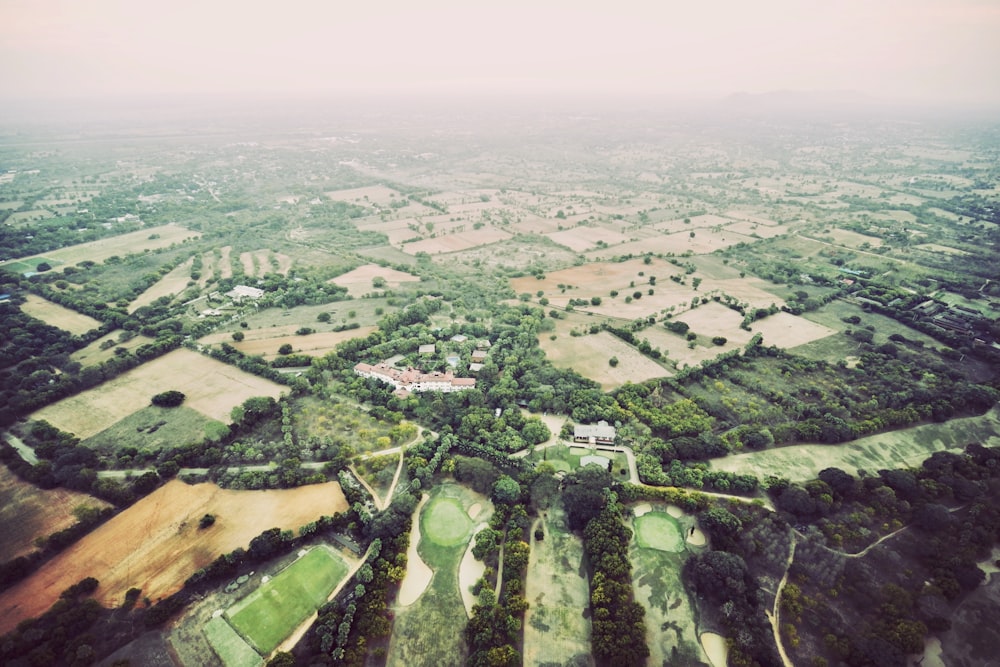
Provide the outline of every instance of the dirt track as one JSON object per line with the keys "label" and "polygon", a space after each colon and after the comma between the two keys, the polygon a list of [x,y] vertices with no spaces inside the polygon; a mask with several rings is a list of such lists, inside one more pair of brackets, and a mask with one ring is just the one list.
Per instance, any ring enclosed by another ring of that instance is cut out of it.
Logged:
{"label": "dirt track", "polygon": [[[101,581],[95,598],[107,606],[120,604],[128,588],[141,588],[143,596],[155,601],[180,589],[187,577],[222,554],[247,545],[253,537],[272,527],[295,530],[322,515],[331,515],[348,507],[339,485],[335,482],[284,490],[258,491],[230,491],[208,483],[190,486],[175,479],[104,524],[48,563],[26,580],[0,595],[0,636],[12,629],[22,620],[39,615],[48,609],[63,590],[89,575]],[[202,531],[198,527],[199,519],[207,512],[218,518],[213,526]]]}

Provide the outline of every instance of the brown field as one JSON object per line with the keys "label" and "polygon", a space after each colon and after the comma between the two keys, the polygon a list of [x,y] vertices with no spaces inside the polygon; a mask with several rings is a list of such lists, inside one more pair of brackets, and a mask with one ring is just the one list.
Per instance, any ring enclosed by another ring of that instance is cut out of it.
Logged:
{"label": "brown field", "polygon": [[783,225],[765,225],[754,222],[740,221],[726,226],[725,230],[751,237],[770,238],[784,234],[789,232],[788,227]]}
{"label": "brown field", "polygon": [[690,330],[700,335],[710,337],[720,335],[742,343],[747,343],[754,334],[739,328],[744,316],[720,303],[711,302],[677,315],[673,319],[689,324]]}
{"label": "brown field", "polygon": [[630,241],[628,237],[611,230],[600,227],[574,227],[576,228],[545,234],[551,240],[576,252],[583,252],[598,247],[598,242],[602,241],[609,245],[615,245]]}
{"label": "brown field", "polygon": [[843,246],[855,249],[866,243],[873,247],[879,247],[883,245],[883,241],[879,238],[861,234],[852,231],[835,228],[829,232],[825,232],[821,235],[833,237],[836,243]]}
{"label": "brown field", "polygon": [[680,232],[727,225],[734,221],[729,218],[711,214],[706,214],[697,216],[691,217],[689,223],[684,223],[684,218],[679,218],[659,223],[653,226],[654,229],[669,234]]}
{"label": "brown field", "polygon": [[25,299],[25,303],[21,307],[22,311],[30,316],[75,335],[79,335],[97,328],[101,325],[99,321],[30,293]]}
{"label": "brown field", "polygon": [[134,313],[138,308],[149,305],[161,297],[173,297],[183,291],[191,280],[191,270],[194,258],[192,257],[169,272],[133,301],[128,308],[128,313]]}
{"label": "brown field", "polygon": [[724,213],[725,217],[740,221],[748,221],[759,225],[772,226],[779,224],[775,221],[763,215],[753,211],[741,210],[731,210]]}
{"label": "brown field", "polygon": [[24,204],[23,200],[18,200],[14,201],[0,202],[0,211],[9,210],[15,210],[19,208]]}
{"label": "brown field", "polygon": [[211,279],[215,276],[216,270],[216,257],[215,252],[210,251],[203,254],[202,259],[202,265],[201,278],[197,281],[199,288],[204,288]]}
{"label": "brown field", "polygon": [[94,341],[85,347],[71,354],[70,358],[84,366],[93,366],[101,363],[111,358],[114,354],[115,347],[121,347],[131,350],[143,344],[150,343],[153,339],[142,335],[138,335],[125,342],[119,343],[112,347],[104,350],[100,349],[101,344],[108,340],[117,341],[121,331],[114,331]]}
{"label": "brown field", "polygon": [[[630,382],[637,383],[656,377],[669,377],[672,373],[613,335],[607,332],[571,338],[567,329],[557,325],[557,339],[553,341],[548,333],[540,335],[539,339],[541,347],[550,361],[557,367],[570,368],[599,383],[604,391],[609,391]],[[612,367],[607,361],[612,357],[617,357],[619,361],[618,367]]]}
{"label": "brown field", "polygon": [[[313,356],[322,356],[334,350],[338,344],[346,340],[365,337],[377,329],[374,325],[356,329],[338,332],[319,332],[303,336],[292,333],[285,335],[273,335],[278,330],[286,330],[292,327],[279,327],[249,332],[246,340],[239,342],[233,342],[229,334],[213,334],[210,338],[220,338],[212,341],[204,339],[200,342],[228,342],[234,347],[245,354],[252,355],[262,355],[269,360],[277,357],[278,348],[287,343],[292,345],[295,353]],[[258,337],[253,334],[271,334],[271,337]]]}
{"label": "brown field", "polygon": [[326,196],[333,200],[354,203],[366,203],[377,204],[383,206],[388,206],[395,199],[400,199],[405,198],[397,191],[383,185],[370,186],[334,191],[325,193]]}
{"label": "brown field", "polygon": [[425,252],[432,255],[459,251],[508,239],[512,237],[508,232],[492,227],[485,227],[481,229],[428,239],[403,245],[400,249],[409,254],[415,254],[419,252]]}
{"label": "brown field", "polygon": [[[49,562],[32,576],[0,595],[0,634],[8,632],[22,620],[39,615],[55,602],[62,591],[88,575],[101,581],[95,599],[107,606],[120,605],[128,588],[141,588],[143,596],[155,601],[177,591],[191,574],[210,563],[219,555],[248,545],[252,538],[273,527],[293,530],[322,516],[345,510],[349,507],[337,482],[283,490],[251,491],[224,490],[213,484],[205,483],[192,486],[173,480],[101,526]],[[216,515],[216,523],[208,529],[198,530],[198,520],[207,513]]]}
{"label": "brown field", "polygon": [[420,278],[411,274],[375,264],[368,264],[359,267],[330,280],[330,282],[347,288],[350,295],[358,297],[373,291],[372,280],[377,277],[383,278],[389,288],[395,288],[406,282],[419,282]]}
{"label": "brown field", "polygon": [[[74,264],[86,260],[101,262],[112,256],[120,256],[169,246],[187,239],[200,237],[202,233],[189,230],[175,223],[165,225],[86,243],[67,247],[43,254],[11,261],[24,261],[30,263],[33,259],[44,258],[64,264]],[[155,235],[159,238],[149,238]],[[0,263],[2,265],[10,262]]]}
{"label": "brown field", "polygon": [[185,405],[212,419],[229,423],[231,409],[249,398],[256,396],[269,396],[276,398],[288,388],[242,371],[236,368],[186,349],[178,349],[129,371],[95,388],[59,401],[33,414],[30,418],[45,420],[60,429],[74,434],[83,439],[93,436],[149,404],[152,395],[172,388],[186,394]]}
{"label": "brown field", "polygon": [[244,252],[239,255],[239,260],[242,266],[244,275],[251,277],[255,277],[258,273],[258,268],[255,259],[254,253],[248,252]]}
{"label": "brown field", "polygon": [[225,246],[220,249],[221,255],[218,267],[219,278],[222,279],[231,278],[232,276],[231,254],[232,250],[232,246]]}
{"label": "brown field", "polygon": [[785,312],[780,312],[751,324],[752,332],[762,334],[764,346],[776,345],[781,348],[791,348],[838,333],[836,330],[824,326]]}
{"label": "brown field", "polygon": [[4,466],[0,466],[0,534],[4,535],[0,543],[0,563],[6,562],[18,556],[32,552],[35,548],[34,542],[36,538],[47,536],[74,525],[77,521],[73,513],[74,508],[81,506],[101,509],[111,506],[107,502],[82,493],[59,488],[44,490],[19,479]]}

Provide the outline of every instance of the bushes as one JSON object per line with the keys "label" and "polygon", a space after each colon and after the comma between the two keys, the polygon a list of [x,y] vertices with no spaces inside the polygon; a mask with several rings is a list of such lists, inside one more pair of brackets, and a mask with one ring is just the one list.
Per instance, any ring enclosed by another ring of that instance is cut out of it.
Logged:
{"label": "bushes", "polygon": [[186,397],[182,392],[174,390],[170,390],[154,395],[151,400],[152,405],[159,407],[169,408],[181,406]]}

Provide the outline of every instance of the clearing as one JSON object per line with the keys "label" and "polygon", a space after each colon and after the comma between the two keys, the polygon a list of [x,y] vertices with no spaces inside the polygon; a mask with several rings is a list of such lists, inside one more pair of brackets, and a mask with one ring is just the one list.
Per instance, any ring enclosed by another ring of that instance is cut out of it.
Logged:
{"label": "clearing", "polygon": [[[207,482],[191,486],[177,480],[172,480],[99,527],[48,562],[32,575],[0,595],[0,634],[8,632],[22,620],[40,615],[55,602],[62,591],[89,575],[101,581],[95,597],[104,606],[117,606],[123,601],[126,591],[133,587],[142,588],[143,596],[155,601],[180,589],[187,578],[220,555],[248,545],[251,539],[270,528],[294,530],[322,516],[346,510],[348,505],[337,482],[282,490],[250,491],[225,490]],[[204,531],[198,528],[199,519],[207,513],[217,516],[215,524]]]}
{"label": "clearing", "polygon": [[383,267],[376,264],[365,264],[328,281],[341,286],[347,288],[350,295],[357,298],[374,291],[373,280],[379,278],[384,280],[386,288],[396,288],[407,282],[419,282],[421,278],[408,273],[387,267]]}
{"label": "clearing", "polygon": [[186,395],[184,405],[197,411],[205,416],[229,424],[231,409],[251,397],[266,396],[277,398],[288,389],[284,386],[242,371],[234,367],[186,349],[178,349],[129,371],[99,386],[46,407],[31,415],[32,419],[45,420],[60,429],[74,434],[83,439],[93,436],[148,405],[153,394],[170,389],[180,391]]}
{"label": "clearing", "polygon": [[101,322],[88,316],[54,303],[34,294],[28,294],[21,309],[27,315],[75,335],[80,335],[97,328],[101,326]]}
{"label": "clearing", "polygon": [[[555,341],[547,333],[539,336],[540,346],[554,366],[573,369],[582,375],[600,383],[603,390],[607,391],[622,386],[627,382],[638,383],[652,378],[669,377],[672,373],[619,338],[608,332],[602,331],[595,334],[572,336],[558,333]],[[619,360],[617,366],[611,366],[609,361],[613,356]]]}
{"label": "clearing", "polygon": [[148,306],[161,297],[173,297],[182,292],[192,280],[191,273],[194,258],[192,257],[170,271],[159,280],[130,303],[128,307],[128,313],[133,313],[138,309],[144,306]]}

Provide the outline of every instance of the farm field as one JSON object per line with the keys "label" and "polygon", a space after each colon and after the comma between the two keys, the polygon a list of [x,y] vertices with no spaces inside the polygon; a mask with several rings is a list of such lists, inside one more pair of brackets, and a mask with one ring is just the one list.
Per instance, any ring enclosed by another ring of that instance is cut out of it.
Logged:
{"label": "farm field", "polygon": [[[233,342],[230,335],[215,334],[201,340],[202,343],[216,343],[227,342],[238,350],[248,355],[261,355],[270,360],[280,356],[277,351],[284,344],[291,344],[295,353],[311,356],[322,356],[335,350],[336,346],[347,340],[364,337],[376,330],[376,326],[367,326],[338,332],[318,332],[306,335],[298,335],[291,333],[284,335],[274,335],[291,327],[277,327],[273,329],[255,330],[248,332],[246,340]],[[260,334],[273,334],[265,338]]]}
{"label": "farm field", "polygon": [[681,578],[681,570],[688,556],[684,535],[693,525],[693,519],[675,510],[668,513],[661,505],[640,504],[634,508],[635,517],[632,522],[634,538],[630,545],[629,557],[633,564],[633,583],[637,600],[646,609],[647,643],[650,649],[648,664],[695,664],[708,661],[698,643],[695,611]]}
{"label": "farm field", "polygon": [[608,245],[616,245],[632,240],[627,237],[612,230],[601,227],[581,227],[544,234],[550,239],[556,243],[564,246],[575,252],[583,252],[598,247],[598,243],[602,242]]}
{"label": "farm field", "polygon": [[839,445],[803,444],[732,455],[722,459],[712,459],[709,463],[712,469],[740,473],[748,473],[764,477],[777,471],[795,483],[812,479],[822,470],[829,467],[838,467],[852,474],[861,469],[873,472],[880,469],[916,466],[934,452],[947,449],[960,450],[970,443],[979,443],[985,446],[1000,446],[1000,411],[996,407],[982,416],[953,419],[945,423],[926,424],[865,437]]}
{"label": "farm field", "polygon": [[192,257],[170,271],[128,305],[128,313],[134,313],[138,308],[149,305],[161,297],[173,297],[182,292],[191,280],[191,272],[193,261]]}
{"label": "farm field", "polygon": [[21,308],[23,312],[46,323],[75,335],[80,335],[97,328],[101,326],[101,322],[92,318],[33,294],[28,294]]}
{"label": "farm field", "polygon": [[751,326],[752,333],[762,333],[764,345],[775,345],[781,348],[789,349],[839,333],[834,329],[814,323],[801,317],[785,312],[780,312],[755,322]]}
{"label": "farm field", "polygon": [[350,295],[357,298],[377,290],[371,282],[376,278],[382,278],[385,282],[385,286],[391,289],[396,288],[407,282],[420,282],[420,277],[388,267],[383,267],[376,264],[365,264],[328,281],[341,286],[347,288]]}
{"label": "farm field", "polygon": [[252,646],[265,656],[275,649],[296,627],[326,601],[327,597],[348,572],[348,566],[341,558],[328,548],[321,546],[311,549],[282,571],[225,612],[229,622],[240,635],[248,639]]}
{"label": "farm field", "polygon": [[[255,491],[230,491],[209,483],[190,486],[178,480],[172,480],[98,528],[55,557],[27,579],[0,594],[0,634],[7,632],[23,619],[36,616],[46,610],[67,587],[88,576],[95,576],[101,582],[95,597],[106,606],[120,605],[128,588],[141,587],[144,596],[155,601],[180,589],[186,579],[198,569],[207,565],[219,555],[248,545],[250,540],[269,528],[294,530],[322,516],[346,510],[348,505],[337,482],[281,490]],[[207,513],[217,516],[215,525],[199,531],[198,520]]]}
{"label": "farm field", "polygon": [[509,239],[511,235],[507,232],[493,227],[485,227],[481,229],[456,233],[404,244],[399,248],[405,252],[412,255],[423,252],[433,255],[460,251]]}
{"label": "farm field", "polygon": [[[92,342],[85,347],[71,354],[70,358],[84,366],[92,366],[97,365],[115,356],[114,348],[121,347],[128,350],[132,350],[141,345],[153,342],[154,339],[141,335],[137,335],[124,342],[117,342],[122,332],[116,330]],[[102,344],[106,344],[107,341],[113,341],[114,345],[105,349],[101,349]]]}
{"label": "farm field", "polygon": [[172,223],[95,241],[71,246],[46,253],[0,263],[0,267],[19,262],[26,262],[32,267],[40,261],[49,261],[55,269],[60,265],[76,264],[85,260],[103,262],[110,257],[167,247],[175,243],[180,243],[187,239],[200,237],[202,233],[189,230],[178,224]]}
{"label": "farm field", "polygon": [[544,532],[543,541],[535,540],[532,533],[525,591],[525,596],[530,605],[525,614],[524,625],[524,665],[554,664],[587,667],[594,664],[590,646],[591,621],[587,612],[590,602],[589,584],[584,563],[583,541],[568,529],[564,511],[560,505],[554,505],[538,521]]}
{"label": "farm field", "polygon": [[129,371],[97,387],[60,401],[34,413],[30,418],[45,420],[60,429],[74,434],[83,439],[93,436],[149,404],[153,394],[170,389],[180,391],[186,395],[184,405],[197,411],[211,419],[229,423],[231,410],[249,397],[268,396],[275,398],[287,390],[284,386],[242,371],[236,368],[186,349],[178,349]]}
{"label": "farm field", "polygon": [[148,405],[103,430],[83,440],[81,444],[110,456],[116,456],[118,451],[126,447],[134,447],[143,452],[155,452],[164,448],[185,446],[202,442],[208,437],[213,441],[228,432],[228,426],[220,421],[210,419],[193,409],[183,405],[175,408],[164,408]]}
{"label": "farm field", "polygon": [[[564,368],[572,368],[582,375],[598,382],[605,391],[621,386],[627,382],[638,383],[655,377],[669,377],[673,373],[610,333],[603,331],[596,334],[574,337],[560,331],[556,340],[551,340],[547,333],[539,337],[540,346],[554,366]],[[615,368],[608,363],[613,356],[619,360]]]}
{"label": "farm field", "polygon": [[36,538],[46,537],[77,523],[76,511],[81,510],[99,510],[111,506],[107,502],[86,494],[59,488],[43,490],[18,478],[4,466],[0,466],[0,534],[3,538],[0,542],[0,563],[5,563],[17,557],[34,551]]}
{"label": "farm field", "polygon": [[[421,509],[412,529],[421,531],[417,552],[429,571],[417,567],[411,570],[409,564],[401,589],[401,600],[406,599],[410,605],[398,605],[386,664],[391,667],[402,666],[440,667],[463,664],[466,649],[462,631],[468,619],[459,586],[459,566],[471,538],[474,526],[489,519],[493,505],[484,497],[458,485],[446,483],[435,487],[428,495],[428,499]],[[402,598],[402,591],[414,587],[419,596]],[[422,581],[407,581],[418,576]]]}

